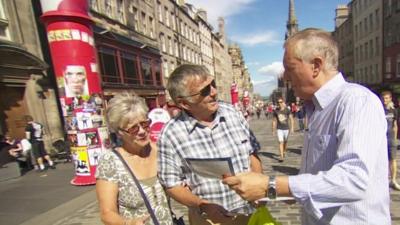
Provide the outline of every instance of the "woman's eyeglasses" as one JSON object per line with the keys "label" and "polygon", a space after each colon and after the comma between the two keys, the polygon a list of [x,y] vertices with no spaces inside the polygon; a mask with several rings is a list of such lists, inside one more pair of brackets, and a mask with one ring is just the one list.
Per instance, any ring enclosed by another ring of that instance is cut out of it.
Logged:
{"label": "woman's eyeglasses", "polygon": [[138,133],[140,129],[141,126],[143,130],[149,131],[151,123],[152,122],[151,119],[146,119],[148,120],[142,121],[136,124],[125,130],[126,129],[119,128],[119,130],[123,131],[133,136],[136,136]]}
{"label": "woman's eyeglasses", "polygon": [[188,97],[192,97],[197,95],[201,95],[203,97],[209,96],[211,92],[211,87],[216,88],[216,85],[215,80],[212,80],[208,85],[203,88],[197,93],[191,95],[183,96],[179,96],[184,98]]}

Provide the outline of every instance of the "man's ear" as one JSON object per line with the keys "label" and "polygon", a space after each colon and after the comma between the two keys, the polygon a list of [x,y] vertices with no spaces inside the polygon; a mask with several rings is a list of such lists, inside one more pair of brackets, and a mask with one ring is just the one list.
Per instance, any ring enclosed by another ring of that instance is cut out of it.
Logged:
{"label": "man's ear", "polygon": [[177,106],[187,111],[189,111],[189,107],[190,107],[188,103],[184,98],[180,97],[179,96],[176,102]]}
{"label": "man's ear", "polygon": [[317,57],[313,59],[312,64],[313,77],[317,77],[322,70],[324,61],[322,58],[318,57]]}

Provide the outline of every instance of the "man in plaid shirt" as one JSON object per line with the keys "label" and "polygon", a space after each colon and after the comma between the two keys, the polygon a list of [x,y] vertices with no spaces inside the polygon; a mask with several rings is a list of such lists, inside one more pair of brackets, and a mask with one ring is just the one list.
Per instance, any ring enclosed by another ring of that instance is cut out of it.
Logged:
{"label": "man in plaid shirt", "polygon": [[[246,171],[262,172],[261,162],[256,154],[260,147],[245,118],[232,105],[217,101],[217,93],[215,81],[205,67],[196,65],[182,65],[174,70],[169,78],[167,88],[172,99],[183,110],[178,116],[170,120],[165,126],[158,141],[159,155],[159,177],[161,182],[166,188],[168,194],[177,201],[189,207],[189,220],[191,225],[214,224],[246,224],[254,208],[246,201],[222,183],[220,179],[207,178],[193,172],[188,159],[212,160],[218,158],[231,158],[234,174]],[[183,184],[187,184],[190,188],[186,188]]]}

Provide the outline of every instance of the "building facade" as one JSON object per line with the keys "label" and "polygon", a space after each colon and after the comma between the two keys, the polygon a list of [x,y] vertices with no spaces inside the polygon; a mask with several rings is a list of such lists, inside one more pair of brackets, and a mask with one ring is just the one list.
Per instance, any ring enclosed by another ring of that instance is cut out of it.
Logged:
{"label": "building facade", "polygon": [[400,93],[400,12],[399,14],[400,7],[400,3],[397,1],[383,0],[383,30],[384,34],[383,47],[383,78],[384,88],[386,88],[394,91],[398,97]]}
{"label": "building facade", "polygon": [[25,138],[25,131],[26,121],[23,119],[24,115],[31,115],[35,121],[39,122],[44,125],[44,139],[47,151],[52,150],[52,143],[65,137],[62,126],[60,114],[57,104],[57,94],[53,88],[54,80],[53,76],[45,71],[50,67],[45,58],[47,54],[43,53],[43,46],[40,35],[43,28],[38,20],[40,15],[40,4],[32,4],[32,1],[18,0],[0,0],[0,96],[0,134],[8,134],[15,138]]}
{"label": "building facade", "polygon": [[335,30],[333,34],[338,44],[339,50],[339,71],[349,80],[354,80],[354,62],[353,27],[353,23],[351,11],[349,8],[352,6],[343,5],[339,5],[336,10],[335,25]]}
{"label": "building facade", "polygon": [[354,52],[354,81],[372,88],[378,87],[382,82],[382,39],[383,34],[382,1],[373,1],[355,0],[351,2],[351,13],[353,21]]}
{"label": "building facade", "polygon": [[144,98],[151,109],[152,108],[165,103],[165,90],[163,81],[162,66],[162,58],[159,50],[158,41],[158,31],[156,27],[157,13],[156,9],[157,5],[154,1],[144,0],[132,0],[128,1],[118,0],[91,0],[90,11],[94,24],[94,37],[97,51],[103,91],[106,99],[110,98],[117,93],[128,90],[133,91]]}

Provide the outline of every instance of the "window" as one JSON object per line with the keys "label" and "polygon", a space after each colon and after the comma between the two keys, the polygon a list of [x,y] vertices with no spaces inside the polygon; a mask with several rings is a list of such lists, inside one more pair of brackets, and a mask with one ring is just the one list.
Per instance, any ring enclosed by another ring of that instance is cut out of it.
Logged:
{"label": "window", "polygon": [[379,22],[380,24],[380,20],[379,15],[380,17],[379,13],[379,9],[376,9],[375,12],[375,20],[376,26],[375,26],[378,30],[380,26]]}
{"label": "window", "polygon": [[367,22],[367,17],[365,17],[364,20],[364,30],[367,34],[369,30]]}
{"label": "window", "polygon": [[0,39],[5,39],[10,40],[9,25],[8,19],[6,13],[7,10],[5,8],[2,0],[0,0]]}
{"label": "window", "polygon": [[168,40],[169,54],[172,55],[173,55],[174,51],[173,53],[173,45],[172,38],[168,36]]}
{"label": "window", "polygon": [[148,30],[147,25],[146,16],[145,12],[141,12],[142,29],[142,33],[146,35],[147,35],[148,31],[147,28]]}
{"label": "window", "polygon": [[387,2],[387,9],[386,14],[387,18],[389,16],[391,16],[392,6],[392,2],[393,1],[389,0]]}
{"label": "window", "polygon": [[97,11],[98,11],[98,1],[96,0],[90,0],[90,6],[92,10]]}
{"label": "window", "polygon": [[163,22],[163,17],[162,6],[160,2],[159,1],[157,2],[158,6],[158,13],[159,21],[162,22]]}
{"label": "window", "polygon": [[175,52],[175,56],[178,57],[179,57],[179,49],[177,40],[174,40]]}
{"label": "window", "polygon": [[369,29],[372,31],[374,27],[373,22],[373,15],[372,12],[369,16]]}
{"label": "window", "polygon": [[116,9],[117,17],[116,17],[118,21],[120,21],[122,23],[126,22],[125,21],[124,11],[124,7],[123,0],[117,0],[117,5]]}
{"label": "window", "polygon": [[112,1],[110,0],[105,0],[105,13],[108,17],[112,18]]}
{"label": "window", "polygon": [[161,62],[159,61],[153,61],[154,63],[153,67],[154,67],[156,81],[156,85],[158,86],[162,86],[162,79],[161,66]]}
{"label": "window", "polygon": [[355,25],[355,38],[358,39],[358,27],[359,26]]}
{"label": "window", "polygon": [[396,61],[396,78],[399,78],[400,76],[400,53],[398,56],[397,54]]}
{"label": "window", "polygon": [[176,21],[175,16],[173,12],[171,12],[171,18],[172,26],[173,30],[176,30]]}
{"label": "window", "polygon": [[159,39],[160,37],[161,48],[163,52],[166,52],[166,43],[165,38],[163,33],[161,33]]}
{"label": "window", "polygon": [[108,83],[120,83],[121,81],[118,69],[117,62],[117,58],[116,51],[113,49],[104,47],[100,47],[98,53],[101,66],[102,81]]}
{"label": "window", "polygon": [[165,16],[165,20],[166,26],[170,27],[168,26],[170,26],[170,22],[168,9],[166,6],[164,9]]}
{"label": "window", "polygon": [[169,76],[168,63],[169,62],[165,61],[163,63],[163,70],[166,78],[170,77]]}
{"label": "window", "polygon": [[385,78],[387,79],[391,79],[391,59],[390,57],[386,57],[385,62]]}
{"label": "window", "polygon": [[154,38],[155,36],[154,34],[155,26],[153,18],[149,16],[148,19],[149,17],[149,22],[150,34],[149,34],[151,38]]}
{"label": "window", "polygon": [[134,25],[133,23],[135,31],[140,32],[139,19],[139,17],[137,8],[133,7],[132,8],[133,19]]}
{"label": "window", "polygon": [[136,56],[128,53],[122,53],[121,55],[121,59],[123,67],[124,77],[124,83],[131,84],[140,84],[139,73],[138,75],[137,65]]}
{"label": "window", "polygon": [[373,52],[373,40],[370,40],[369,43],[369,58],[373,58],[374,53]]}
{"label": "window", "polygon": [[376,47],[375,46],[376,51],[375,49],[375,54],[377,57],[380,53],[380,44],[379,37],[376,37],[375,39],[375,43]]}
{"label": "window", "polygon": [[141,69],[144,82],[144,84],[149,85],[153,85],[152,72],[151,64],[151,60],[148,58],[142,57],[141,60]]}

